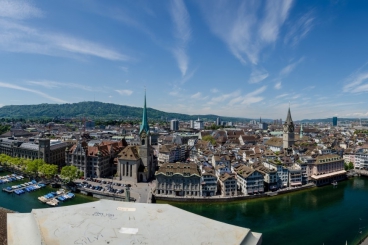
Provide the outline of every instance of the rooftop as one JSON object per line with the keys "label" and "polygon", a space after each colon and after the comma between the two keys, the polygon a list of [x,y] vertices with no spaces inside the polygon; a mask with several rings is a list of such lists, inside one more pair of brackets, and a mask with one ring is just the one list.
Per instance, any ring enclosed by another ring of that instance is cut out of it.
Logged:
{"label": "rooftop", "polygon": [[166,204],[152,204],[130,203],[106,200],[101,200],[96,202],[57,208],[34,209],[31,213],[20,213],[8,214],[8,245],[27,244],[57,244],[61,245],[78,244],[107,244],[111,245],[120,244],[218,244],[245,244],[253,245],[261,244],[262,234],[251,232],[249,229],[231,225],[209,219]]}

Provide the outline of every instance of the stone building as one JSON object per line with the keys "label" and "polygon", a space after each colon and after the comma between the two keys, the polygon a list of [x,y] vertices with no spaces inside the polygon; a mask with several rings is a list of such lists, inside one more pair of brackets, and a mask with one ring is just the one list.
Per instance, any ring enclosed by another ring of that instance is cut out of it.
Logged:
{"label": "stone building", "polygon": [[122,151],[115,162],[117,165],[117,177],[121,180],[129,179],[138,182],[146,182],[150,180],[154,177],[157,165],[157,160],[153,155],[154,150],[150,143],[150,130],[148,122],[147,114],[146,101],[146,94],[144,98],[144,103],[142,121],[139,132],[140,140],[140,146],[132,146]]}
{"label": "stone building", "polygon": [[123,139],[122,141],[103,141],[90,147],[87,142],[79,142],[70,148],[65,148],[65,161],[66,165],[71,165],[76,166],[79,171],[83,172],[85,178],[96,178],[107,177],[112,175],[115,167],[113,163],[114,159],[122,149],[126,147],[126,143]]}
{"label": "stone building", "polygon": [[56,140],[52,140],[45,138],[40,138],[34,141],[30,142],[23,142],[19,140],[9,139],[4,138],[0,140],[0,154],[5,154],[14,157],[24,158],[33,160],[34,159],[41,159],[47,163],[52,164],[58,165],[59,169],[64,165],[65,161],[65,150],[69,144],[67,143]]}
{"label": "stone building", "polygon": [[290,109],[289,107],[286,120],[283,126],[283,148],[285,149],[289,149],[293,145],[295,141],[295,137],[294,133],[295,129],[293,121],[291,116]]}
{"label": "stone building", "polygon": [[217,191],[217,181],[218,179],[213,168],[207,167],[203,167],[202,171],[201,184],[202,192],[202,196],[212,196],[216,195]]}
{"label": "stone building", "polygon": [[218,177],[219,181],[219,186],[221,191],[221,195],[224,196],[237,196],[237,185],[236,174],[234,173],[225,173]]}
{"label": "stone building", "polygon": [[310,181],[314,182],[318,186],[322,185],[329,184],[334,181],[338,181],[342,180],[346,178],[346,172],[344,168],[344,159],[339,156],[340,155],[334,154],[329,154],[327,155],[323,155],[317,156],[313,162],[309,163],[308,162],[307,173]]}
{"label": "stone building", "polygon": [[201,196],[201,173],[199,167],[194,163],[186,163],[178,162],[176,163],[164,163],[160,168],[155,174],[157,182],[156,193],[158,195],[181,196]]}
{"label": "stone building", "polygon": [[245,195],[263,193],[264,191],[264,175],[259,171],[253,168],[243,165],[241,165],[233,170],[236,172],[237,178],[236,177],[238,188],[244,196]]}

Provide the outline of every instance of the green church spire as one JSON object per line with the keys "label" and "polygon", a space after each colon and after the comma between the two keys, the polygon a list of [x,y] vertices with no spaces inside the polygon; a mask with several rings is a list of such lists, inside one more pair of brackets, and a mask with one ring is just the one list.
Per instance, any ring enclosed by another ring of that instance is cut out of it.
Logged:
{"label": "green church spire", "polygon": [[144,101],[143,114],[142,118],[142,122],[140,128],[139,134],[142,134],[142,132],[145,132],[148,136],[149,132],[149,126],[147,116],[146,99],[146,93],[145,91]]}

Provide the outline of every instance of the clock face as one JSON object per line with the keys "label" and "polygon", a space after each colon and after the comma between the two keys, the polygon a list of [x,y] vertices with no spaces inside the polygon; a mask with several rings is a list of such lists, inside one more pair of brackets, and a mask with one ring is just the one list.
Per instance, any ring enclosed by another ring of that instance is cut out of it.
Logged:
{"label": "clock face", "polygon": [[141,135],[142,138],[146,138],[146,133],[143,131]]}
{"label": "clock face", "polygon": [[289,126],[289,132],[294,132],[294,125],[292,124],[290,125]]}

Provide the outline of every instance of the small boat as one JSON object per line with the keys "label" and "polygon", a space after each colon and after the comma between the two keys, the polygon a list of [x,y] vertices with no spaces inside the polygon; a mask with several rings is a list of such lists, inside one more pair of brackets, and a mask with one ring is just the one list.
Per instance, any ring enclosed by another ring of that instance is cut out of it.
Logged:
{"label": "small boat", "polygon": [[336,180],[335,180],[331,183],[333,186],[337,186],[338,184]]}

